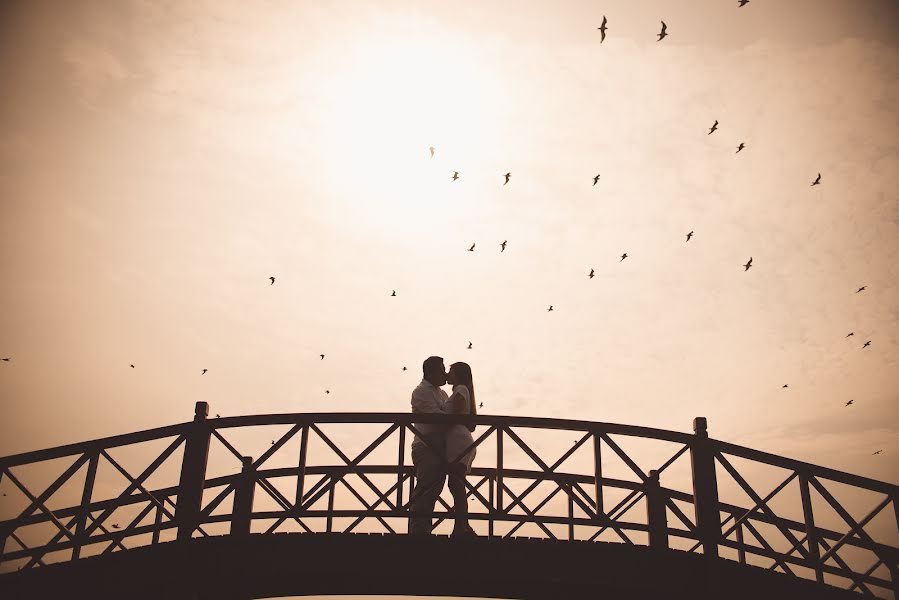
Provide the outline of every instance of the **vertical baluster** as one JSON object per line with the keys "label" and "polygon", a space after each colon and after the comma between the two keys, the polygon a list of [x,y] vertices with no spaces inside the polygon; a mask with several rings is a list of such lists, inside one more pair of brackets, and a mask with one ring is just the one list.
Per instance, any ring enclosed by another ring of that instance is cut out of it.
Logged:
{"label": "vertical baluster", "polygon": [[[161,532],[161,525],[163,512],[161,506],[157,505],[156,508],[154,520],[154,528],[151,543],[151,545],[155,545],[159,543],[160,536]],[[164,499],[161,501],[164,502]]]}
{"label": "vertical baluster", "polygon": [[80,556],[81,550],[84,544],[85,540],[84,532],[89,511],[99,458],[99,450],[92,452],[90,457],[82,494],[81,504],[76,525],[75,540],[72,556],[72,560],[77,560]]}
{"label": "vertical baluster", "polygon": [[602,471],[601,448],[601,436],[598,431],[594,433],[594,473],[595,477],[594,496],[597,519],[602,523],[605,519],[603,500],[603,480]]}
{"label": "vertical baluster", "polygon": [[302,501],[304,492],[305,476],[307,457],[308,435],[309,428],[307,424],[304,424],[301,431],[301,439],[298,459],[297,482],[295,498],[295,505],[298,514]]}
{"label": "vertical baluster", "polygon": [[403,480],[404,470],[405,442],[405,433],[406,429],[405,424],[401,424],[399,430],[398,468],[397,477],[397,498],[396,505],[398,509],[401,509],[403,505]]}
{"label": "vertical baluster", "polygon": [[190,540],[193,533],[199,525],[199,521],[211,433],[207,420],[208,402],[196,402],[194,421],[189,424],[182,462],[175,515],[178,526],[177,540]]}
{"label": "vertical baluster", "polygon": [[488,493],[489,497],[488,532],[488,538],[494,538],[494,512],[495,490],[495,474],[489,478],[488,484],[489,486]]}
{"label": "vertical baluster", "polygon": [[251,523],[255,486],[255,470],[252,457],[244,456],[242,460],[242,469],[235,487],[230,534],[237,536],[249,536],[251,529]]}
{"label": "vertical baluster", "polygon": [[332,481],[333,485],[330,485],[328,495],[327,517],[326,520],[326,532],[331,534],[332,530],[332,517],[334,502],[334,494],[336,487],[337,483],[336,478],[332,475]]}
{"label": "vertical baluster", "polygon": [[817,582],[823,584],[823,573],[820,558],[820,552],[818,538],[814,523],[813,513],[809,488],[809,483],[808,474],[804,472],[798,472],[806,534],[809,552],[810,563],[809,567],[814,569]]}
{"label": "vertical baluster", "polygon": [[647,513],[647,520],[649,532],[649,547],[666,550],[669,546],[668,541],[667,514],[666,499],[660,485],[659,474],[657,470],[650,470],[649,477],[645,483],[645,489]]}
{"label": "vertical baluster", "polygon": [[[899,563],[899,553],[894,549],[888,554],[889,562],[889,568],[893,586],[894,600],[899,600]],[[897,529],[899,529],[899,493],[895,492],[891,492],[891,499],[894,509],[896,521]]]}
{"label": "vertical baluster", "polygon": [[706,417],[696,417],[694,421],[694,436],[690,446],[691,461],[694,495],[694,503],[696,523],[699,539],[703,547],[703,553],[710,557],[718,558],[718,544],[721,532],[721,523],[718,505],[718,497],[714,449],[713,443],[708,437]]}
{"label": "vertical baluster", "polygon": [[498,427],[496,431],[497,441],[497,455],[496,478],[496,495],[495,493],[496,509],[498,514],[502,516],[503,510],[503,427]]}
{"label": "vertical baluster", "polygon": [[740,523],[737,528],[736,532],[736,536],[738,548],[738,561],[742,564],[746,564],[745,556],[745,552],[743,532],[743,525],[744,524]]}
{"label": "vertical baluster", "polygon": [[[3,557],[5,550],[5,545],[8,538],[12,530],[12,524],[5,524],[0,523],[0,566],[3,562]],[[0,469],[0,483],[2,483],[4,471],[3,469]]]}
{"label": "vertical baluster", "polygon": [[574,516],[573,485],[569,484],[566,484],[566,489],[568,492],[568,537],[569,541],[574,541]]}

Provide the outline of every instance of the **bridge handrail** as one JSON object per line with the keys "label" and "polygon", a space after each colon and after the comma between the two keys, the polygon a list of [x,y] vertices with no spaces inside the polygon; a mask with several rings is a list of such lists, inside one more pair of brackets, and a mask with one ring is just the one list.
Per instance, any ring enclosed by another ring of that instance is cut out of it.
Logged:
{"label": "bridge handrail", "polygon": [[[448,415],[374,412],[334,412],[330,413],[274,413],[255,415],[211,418],[206,421],[216,429],[284,424],[329,423],[333,424],[366,423],[397,423],[401,424],[420,423],[473,423],[483,425],[553,429],[632,436],[686,444],[693,443],[693,434],[642,426],[568,419],[494,415]],[[80,454],[101,448],[106,449],[155,440],[185,433],[192,422],[171,425],[0,457],[0,469]],[[762,451],[720,440],[709,438],[720,452],[781,468],[813,474],[833,481],[888,494],[896,494],[899,490],[897,485]]]}

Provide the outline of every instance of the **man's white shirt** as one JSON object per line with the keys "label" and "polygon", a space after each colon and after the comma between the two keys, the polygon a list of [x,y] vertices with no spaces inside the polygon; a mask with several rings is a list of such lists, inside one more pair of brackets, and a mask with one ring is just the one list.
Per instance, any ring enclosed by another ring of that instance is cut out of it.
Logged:
{"label": "man's white shirt", "polygon": [[[432,413],[446,414],[447,410],[445,404],[448,399],[447,393],[442,389],[423,379],[419,385],[413,390],[411,400],[412,413],[417,413],[434,414]],[[425,435],[435,431],[435,425],[429,424],[415,424],[415,428]],[[416,434],[414,443],[422,443]]]}

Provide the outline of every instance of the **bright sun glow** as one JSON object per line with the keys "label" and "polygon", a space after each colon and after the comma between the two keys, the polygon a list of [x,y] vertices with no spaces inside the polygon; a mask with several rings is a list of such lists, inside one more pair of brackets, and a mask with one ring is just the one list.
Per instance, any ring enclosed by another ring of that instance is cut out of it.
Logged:
{"label": "bright sun glow", "polygon": [[[451,179],[454,169],[464,173],[466,166],[477,165],[495,143],[501,126],[497,121],[503,85],[471,45],[433,41],[425,38],[371,39],[350,49],[344,62],[338,64],[323,86],[323,103],[317,118],[320,150],[330,187],[344,207],[349,204],[355,217],[389,231],[435,216],[445,208],[444,195],[454,192]],[[434,159],[430,158],[429,145],[436,148]],[[463,212],[468,204],[457,205]]]}

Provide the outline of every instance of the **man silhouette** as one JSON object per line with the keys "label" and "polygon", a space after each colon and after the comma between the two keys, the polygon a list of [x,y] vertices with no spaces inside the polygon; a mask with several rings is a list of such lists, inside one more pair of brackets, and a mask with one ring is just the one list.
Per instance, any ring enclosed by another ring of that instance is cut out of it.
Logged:
{"label": "man silhouette", "polygon": [[[445,436],[445,426],[433,424],[414,424],[422,437],[416,435],[411,448],[412,459],[416,469],[416,483],[410,503],[408,534],[427,535],[431,533],[433,512],[436,501],[442,491],[446,481]],[[446,370],[442,357],[430,356],[423,362],[423,380],[412,392],[411,403],[412,413],[445,413],[445,403],[448,399],[448,394],[439,387],[446,384]]]}

